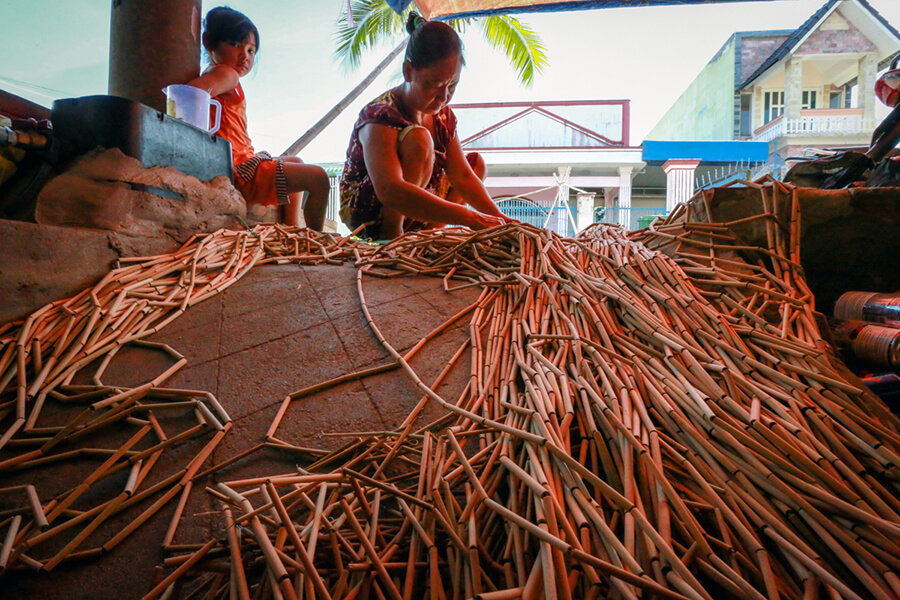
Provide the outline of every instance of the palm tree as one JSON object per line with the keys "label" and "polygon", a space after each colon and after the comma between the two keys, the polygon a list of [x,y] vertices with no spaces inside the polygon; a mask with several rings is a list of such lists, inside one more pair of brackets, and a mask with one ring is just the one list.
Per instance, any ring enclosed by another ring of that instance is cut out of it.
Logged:
{"label": "palm tree", "polygon": [[[338,21],[336,35],[338,46],[335,55],[343,65],[352,68],[358,67],[363,54],[386,39],[403,38],[390,54],[359,84],[321,119],[286,150],[285,154],[296,155],[323,130],[360,95],[394,60],[405,48],[408,40],[404,25],[411,7],[398,14],[390,8],[386,0],[350,0],[351,21],[345,13]],[[548,65],[543,42],[533,30],[516,18],[506,15],[497,15],[487,17],[453,20],[446,22],[460,33],[473,23],[481,28],[485,39],[492,47],[505,53],[521,84],[530,87],[536,75]]]}

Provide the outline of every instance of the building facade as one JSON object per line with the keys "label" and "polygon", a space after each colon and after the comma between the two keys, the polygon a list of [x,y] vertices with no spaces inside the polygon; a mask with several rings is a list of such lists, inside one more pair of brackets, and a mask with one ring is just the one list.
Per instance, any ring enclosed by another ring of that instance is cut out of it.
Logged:
{"label": "building facade", "polygon": [[458,117],[458,134],[465,152],[476,151],[484,157],[488,170],[485,186],[507,214],[538,225],[547,226],[564,235],[570,235],[590,222],[600,221],[617,223],[636,229],[639,217],[661,211],[657,202],[649,208],[632,198],[632,179],[644,166],[641,148],[630,144],[630,102],[626,100],[596,100],[592,101],[565,101],[459,104],[451,106]]}
{"label": "building facade", "polygon": [[900,33],[864,0],[829,0],[796,30],[741,32],[733,34],[646,138],[652,140],[747,140],[768,142],[772,161],[803,155],[807,148],[868,147],[872,133],[879,120],[874,88],[878,72],[886,68],[900,49]]}

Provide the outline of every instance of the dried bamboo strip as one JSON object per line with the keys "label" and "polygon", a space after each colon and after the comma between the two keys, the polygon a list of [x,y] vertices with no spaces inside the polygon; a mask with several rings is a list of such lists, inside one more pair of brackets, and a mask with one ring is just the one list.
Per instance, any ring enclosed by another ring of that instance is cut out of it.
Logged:
{"label": "dried bamboo strip", "polygon": [[171,574],[164,579],[142,598],[144,600],[151,600],[161,596],[165,590],[181,576],[189,570],[207,554],[217,543],[214,539],[205,544],[202,548],[192,555],[190,559],[186,561]]}
{"label": "dried bamboo strip", "polygon": [[294,546],[294,549],[298,556],[305,570],[306,574],[312,581],[317,594],[325,599],[330,600],[331,596],[314,566],[312,558],[303,544],[273,484],[270,481],[265,483],[271,499],[282,521],[282,526],[286,531]]}
{"label": "dried bamboo strip", "polygon": [[22,515],[15,515],[12,519],[7,530],[2,546],[0,549],[0,571],[5,570],[7,567],[12,550],[14,541],[18,533],[22,520]]}

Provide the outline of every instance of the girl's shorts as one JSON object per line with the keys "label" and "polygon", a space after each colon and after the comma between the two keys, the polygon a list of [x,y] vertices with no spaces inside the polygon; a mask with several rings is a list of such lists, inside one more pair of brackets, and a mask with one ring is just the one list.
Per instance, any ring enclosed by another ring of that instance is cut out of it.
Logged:
{"label": "girl's shorts", "polygon": [[290,202],[287,192],[287,187],[282,158],[274,158],[266,152],[260,152],[244,162],[234,167],[235,179],[235,186],[241,193],[247,202],[265,205],[286,204]]}

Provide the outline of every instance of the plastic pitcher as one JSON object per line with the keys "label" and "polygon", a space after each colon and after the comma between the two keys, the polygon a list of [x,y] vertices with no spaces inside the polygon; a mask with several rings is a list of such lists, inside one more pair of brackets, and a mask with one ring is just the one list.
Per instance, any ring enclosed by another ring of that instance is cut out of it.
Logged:
{"label": "plastic pitcher", "polygon": [[[162,89],[167,97],[167,114],[214,134],[220,128],[222,108],[220,102],[212,98],[208,92],[190,85],[174,84]],[[210,105],[216,107],[214,126],[210,127]]]}

